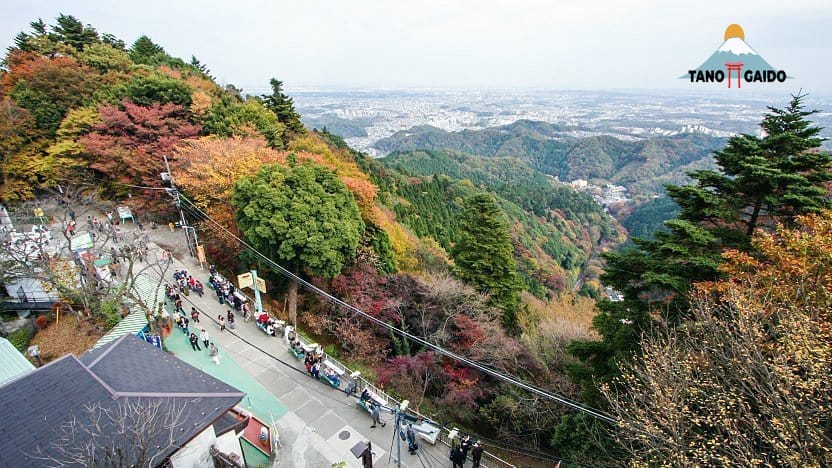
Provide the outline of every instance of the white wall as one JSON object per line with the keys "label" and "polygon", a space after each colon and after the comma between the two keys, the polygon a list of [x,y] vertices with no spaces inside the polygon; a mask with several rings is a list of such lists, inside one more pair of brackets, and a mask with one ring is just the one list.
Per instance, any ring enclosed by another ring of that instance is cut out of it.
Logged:
{"label": "white wall", "polygon": [[208,466],[214,466],[210,454],[210,448],[217,440],[214,429],[212,425],[197,436],[171,457],[171,463],[174,468],[202,468]]}
{"label": "white wall", "polygon": [[240,441],[236,433],[232,430],[222,435],[217,437],[216,442],[217,448],[222,452],[228,454],[234,453],[239,456],[239,460],[243,460],[242,450]]}

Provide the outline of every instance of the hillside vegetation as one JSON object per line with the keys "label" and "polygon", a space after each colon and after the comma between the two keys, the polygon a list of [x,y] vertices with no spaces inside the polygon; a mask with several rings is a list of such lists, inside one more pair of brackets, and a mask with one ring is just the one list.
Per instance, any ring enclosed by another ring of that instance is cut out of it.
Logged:
{"label": "hillside vegetation", "polygon": [[[39,20],[18,36],[4,58],[0,80],[0,195],[6,205],[25,211],[51,196],[68,205],[94,200],[131,205],[139,220],[168,222],[174,208],[159,174],[166,171],[165,155],[181,191],[190,223],[195,223],[209,260],[230,275],[255,265],[254,256],[213,223],[218,223],[309,280],[380,319],[455,352],[548,389],[575,396],[576,387],[563,379],[564,365],[576,361],[565,353],[564,342],[596,336],[586,327],[594,312],[568,290],[579,279],[598,275],[592,261],[601,244],[617,242],[619,228],[588,198],[538,175],[524,183],[523,166],[506,160],[494,168],[461,163],[454,178],[391,168],[348,148],[342,139],[323,129],[308,131],[278,79],[271,80],[271,93],[247,97],[232,85],[219,86],[206,66],[194,57],[187,61],[174,57],[145,35],[130,44],[63,14],[51,25]],[[257,264],[275,299],[296,306],[300,327],[335,343],[332,352],[376,377],[390,392],[415,402],[418,409],[458,425],[474,427],[486,434],[544,450],[549,445],[551,422],[566,410],[550,405],[540,426],[518,433],[528,413],[514,411],[523,395],[488,376],[440,357],[424,347],[392,337],[386,329],[372,325],[315,296],[296,291],[279,273]],[[574,302],[583,304],[579,312],[560,314]],[[91,308],[90,317],[106,318],[105,312]],[[569,326],[566,316],[575,318],[581,325]]]}
{"label": "hillside vegetation", "polygon": [[[399,178],[394,192],[399,198],[393,200],[393,207],[399,219],[421,236],[429,236],[447,249],[457,241],[458,218],[462,208],[458,201],[482,191],[495,193],[512,226],[512,237],[516,247],[518,266],[527,289],[540,297],[546,297],[545,291],[557,291],[572,287],[579,278],[598,275],[597,252],[621,243],[623,235],[617,223],[587,194],[578,192],[527,166],[515,158],[480,158],[452,152],[434,151],[396,152],[379,160],[388,169],[384,177],[391,177],[397,171],[412,177]],[[590,286],[598,290],[598,284],[594,282]]]}
{"label": "hillside vegetation", "polygon": [[[266,96],[243,96],[234,86],[219,86],[203,63],[175,58],[145,35],[129,45],[66,14],[50,26],[39,20],[17,36],[0,69],[0,193],[4,204],[28,211],[49,196],[70,206],[93,199],[132,205],[140,220],[169,220],[174,207],[160,177],[169,159],[190,221],[196,225],[210,261],[229,276],[254,266],[268,282],[272,301],[285,304],[301,330],[332,344],[328,350],[419,410],[451,425],[474,430],[518,449],[557,454],[578,465],[752,465],[799,466],[830,465],[830,353],[829,340],[832,164],[800,95],[762,115],[761,137],[742,134],[725,141],[695,135],[623,141],[608,137],[570,138],[560,126],[526,121],[487,130],[452,133],[422,126],[379,143],[394,154],[380,161],[354,151],[331,132],[307,130],[277,78]],[[307,292],[263,264],[227,232],[234,233],[301,277],[380,320],[497,371],[613,415],[614,425],[486,375]],[[555,181],[553,176],[615,182],[648,194],[663,181],[685,180],[691,184],[666,188],[674,206],[660,199],[633,214],[631,229],[653,229],[656,218],[674,216],[650,239],[637,239],[623,251],[610,249],[622,240],[620,228],[592,199]],[[76,303],[87,293],[63,275],[55,287],[69,311],[85,309],[79,320],[114,318],[122,299]],[[606,250],[602,281],[625,293],[623,302],[594,301],[569,291],[580,285],[587,296],[598,292],[596,254]],[[34,270],[65,269],[66,260],[42,257],[18,262]],[[21,270],[4,261],[4,278]]]}
{"label": "hillside vegetation", "polygon": [[450,132],[429,126],[420,126],[399,132],[376,143],[376,147],[386,153],[414,150],[451,150],[473,155],[489,157],[516,157],[532,168],[565,181],[584,179],[600,183],[615,183],[638,193],[661,193],[664,183],[682,183],[688,181],[686,171],[713,167],[711,152],[725,145],[725,139],[698,134],[683,134],[667,137],[654,137],[629,142],[611,136],[573,137],[566,132],[567,128],[557,124],[522,120],[508,125],[477,130]]}

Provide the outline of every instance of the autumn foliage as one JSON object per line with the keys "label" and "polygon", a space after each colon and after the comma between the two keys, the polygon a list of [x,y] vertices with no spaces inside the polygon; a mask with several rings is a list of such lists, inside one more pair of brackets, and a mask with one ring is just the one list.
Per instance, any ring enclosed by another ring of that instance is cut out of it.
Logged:
{"label": "autumn foliage", "polygon": [[758,256],[729,250],[725,255],[725,264],[720,268],[729,278],[723,281],[699,284],[693,298],[693,318],[680,329],[661,328],[643,340],[644,355],[624,370],[617,386],[606,387],[605,394],[620,422],[619,441],[631,452],[634,461],[648,465],[821,466],[832,463],[829,440],[832,435],[832,422],[828,409],[832,403],[832,330],[829,325],[832,314],[832,243],[832,212],[802,217],[794,229],[779,228],[775,234],[759,234],[754,241]]}
{"label": "autumn foliage", "polygon": [[[181,140],[199,135],[200,127],[189,122],[182,107],[171,103],[165,104],[156,104],[146,107],[123,101],[120,107],[107,105],[100,107],[99,112],[102,122],[94,127],[93,131],[80,139],[92,156],[90,167],[104,176],[115,193],[124,193],[132,191],[131,186],[141,186],[158,187],[161,173],[166,171],[163,156],[173,156],[173,150]],[[164,196],[164,192],[135,190],[136,198],[150,203],[152,207],[159,208]]]}

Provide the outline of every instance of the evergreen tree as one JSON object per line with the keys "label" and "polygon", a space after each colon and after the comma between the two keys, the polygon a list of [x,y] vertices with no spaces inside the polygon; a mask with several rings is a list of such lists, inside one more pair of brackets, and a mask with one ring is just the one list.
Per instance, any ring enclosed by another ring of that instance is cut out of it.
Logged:
{"label": "evergreen tree", "polygon": [[32,39],[47,35],[47,25],[40,17],[37,21],[33,21],[29,24],[33,34],[28,34],[25,32],[21,32],[16,35],[14,39],[14,45],[7,48],[8,52],[14,49],[18,49],[22,51],[34,51],[35,49],[30,42]]}
{"label": "evergreen tree", "polygon": [[514,250],[510,239],[508,222],[493,197],[487,194],[480,194],[472,197],[465,201],[465,210],[460,221],[460,237],[452,252],[455,263],[455,271],[457,276],[480,291],[490,293],[492,303],[503,309],[503,325],[506,330],[515,334],[519,332],[517,313],[520,306],[519,292],[520,288],[513,256]]}
{"label": "evergreen tree", "polygon": [[297,133],[305,133],[305,130],[300,120],[299,114],[295,111],[292,98],[282,92],[282,82],[274,78],[270,79],[270,85],[273,91],[271,95],[262,95],[261,98],[265,106],[277,115],[279,122],[285,125],[288,130]]}
{"label": "evergreen tree", "polygon": [[154,43],[150,38],[145,35],[142,35],[135,41],[129,51],[130,58],[136,63],[152,65],[157,63],[162,58],[166,55],[164,49],[160,46]]}
{"label": "evergreen tree", "polygon": [[[330,169],[308,162],[297,164],[293,156],[289,156],[288,166],[275,164],[263,166],[255,176],[242,178],[235,184],[232,201],[240,230],[256,248],[297,274],[303,270],[316,275],[331,278],[338,275],[347,259],[354,255],[365,227],[352,194]],[[292,322],[296,322],[297,298],[297,282],[290,281],[288,306]]]}
{"label": "evergreen tree", "polygon": [[126,49],[126,45],[124,41],[118,38],[114,35],[110,33],[106,33],[101,36],[102,42],[111,46],[114,48],[122,51]]}
{"label": "evergreen tree", "polygon": [[33,21],[29,23],[32,30],[35,36],[42,36],[47,34],[47,24],[39,17],[37,21]]}
{"label": "evergreen tree", "polygon": [[656,232],[654,240],[634,239],[635,248],[605,255],[607,266],[601,281],[624,293],[625,301],[613,303],[603,299],[599,304],[600,313],[592,322],[602,341],[572,343],[569,351],[583,362],[568,368],[573,381],[583,386],[585,402],[600,406],[599,384],[609,382],[619,374],[619,364],[630,360],[639,350],[640,336],[651,328],[656,315],[672,326],[689,313],[689,291],[693,283],[719,279],[723,250],[729,248],[752,253],[751,238],[760,228],[771,232],[777,224],[792,225],[798,215],[815,212],[831,205],[826,184],[832,177],[832,159],[828,153],[820,151],[819,129],[806,118],[818,111],[804,111],[802,100],[806,95],[795,95],[785,109],[770,107],[760,124],[766,136],[739,135],[731,138],[724,150],[715,152],[715,159],[720,171],[697,171],[690,174],[695,183],[684,187],[668,186],[668,194],[682,209],[677,218],[665,223],[668,232]]}
{"label": "evergreen tree", "polygon": [[201,63],[193,54],[191,58],[190,65],[192,66],[197,70],[209,78],[214,79],[210,74],[210,71],[205,64]]}
{"label": "evergreen tree", "polygon": [[53,36],[56,42],[60,42],[70,46],[81,52],[86,45],[98,42],[99,38],[97,31],[89,25],[85,26],[77,19],[71,15],[60,14],[57,19],[57,23],[53,28]]}

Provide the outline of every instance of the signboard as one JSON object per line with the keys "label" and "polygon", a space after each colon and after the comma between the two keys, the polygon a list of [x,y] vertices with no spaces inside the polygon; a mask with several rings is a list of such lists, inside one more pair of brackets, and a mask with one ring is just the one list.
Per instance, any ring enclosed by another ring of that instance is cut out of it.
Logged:
{"label": "signboard", "polygon": [[262,278],[258,277],[256,283],[257,281],[257,288],[260,292],[265,293],[267,292],[266,287],[266,282]]}
{"label": "signboard", "polygon": [[238,287],[241,289],[253,286],[253,278],[251,272],[246,272],[238,275]]}
{"label": "signboard", "polygon": [[158,335],[153,335],[147,334],[149,335],[145,335],[145,339],[154,346],[160,349],[162,349],[162,341],[160,336]]}
{"label": "signboard", "polygon": [[204,248],[202,245],[198,245],[200,246],[197,246],[197,257],[199,262],[203,264],[207,263]]}
{"label": "signboard", "polygon": [[89,232],[84,232],[71,238],[71,250],[76,252],[82,250],[91,249],[94,244],[91,236]]}
{"label": "signboard", "polygon": [[44,213],[43,209],[39,207],[35,208],[34,208],[33,212],[35,217],[41,218],[45,216]]}

